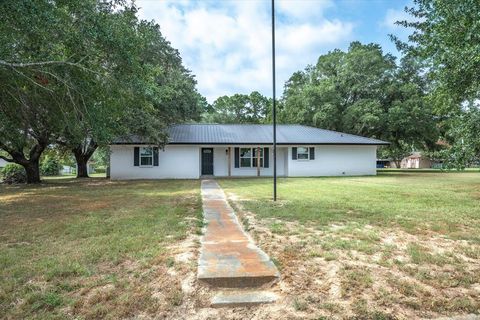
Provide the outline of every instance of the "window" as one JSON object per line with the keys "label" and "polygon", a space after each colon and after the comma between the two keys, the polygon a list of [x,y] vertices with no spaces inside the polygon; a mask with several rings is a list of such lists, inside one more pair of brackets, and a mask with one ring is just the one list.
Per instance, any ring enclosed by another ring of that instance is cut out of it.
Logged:
{"label": "window", "polygon": [[300,160],[309,160],[309,148],[307,147],[298,147],[297,150],[297,159]]}
{"label": "window", "polygon": [[[250,167],[256,168],[257,166],[257,148],[240,148],[240,154],[239,152],[240,160],[240,167],[243,168],[252,168]],[[260,148],[260,167],[264,167],[264,153],[263,148]]]}
{"label": "window", "polygon": [[153,148],[151,147],[141,147],[140,150],[140,166],[153,166]]}
{"label": "window", "polygon": [[240,167],[251,167],[252,165],[251,156],[252,158],[252,149],[250,148],[241,148],[240,151]]}

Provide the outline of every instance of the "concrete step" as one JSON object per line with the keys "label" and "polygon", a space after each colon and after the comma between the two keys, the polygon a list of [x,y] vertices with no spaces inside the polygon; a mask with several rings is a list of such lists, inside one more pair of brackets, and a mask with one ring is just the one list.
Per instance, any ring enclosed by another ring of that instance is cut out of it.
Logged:
{"label": "concrete step", "polygon": [[265,291],[228,291],[226,292],[221,292],[214,296],[211,302],[211,306],[216,308],[223,307],[240,307],[249,306],[267,303],[273,303],[277,300],[277,296],[273,292]]}
{"label": "concrete step", "polygon": [[278,270],[268,256],[257,247],[248,242],[239,241],[241,242],[204,243],[202,252],[200,255],[198,263],[198,279],[207,283],[213,286],[231,288],[259,287],[275,280],[280,276]]}
{"label": "concrete step", "polygon": [[260,287],[266,284],[277,280],[278,276],[266,275],[261,276],[258,275],[254,276],[236,276],[226,277],[212,276],[210,277],[206,276],[202,277],[198,277],[198,279],[212,286],[222,288],[255,288]]}

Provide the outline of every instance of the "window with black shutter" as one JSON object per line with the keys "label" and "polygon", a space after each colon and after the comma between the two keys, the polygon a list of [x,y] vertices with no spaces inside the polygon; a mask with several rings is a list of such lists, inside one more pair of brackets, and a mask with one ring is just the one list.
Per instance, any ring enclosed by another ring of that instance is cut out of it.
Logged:
{"label": "window with black shutter", "polygon": [[134,147],[134,166],[139,166],[139,147]]}
{"label": "window with black shutter", "polygon": [[234,151],[235,157],[234,157],[235,159],[234,160],[235,164],[235,168],[239,168],[239,163],[240,159],[239,154],[240,152],[238,147],[236,147]]}
{"label": "window with black shutter", "polygon": [[264,168],[268,168],[269,166],[269,148],[264,148],[264,158],[263,165],[264,163]]}

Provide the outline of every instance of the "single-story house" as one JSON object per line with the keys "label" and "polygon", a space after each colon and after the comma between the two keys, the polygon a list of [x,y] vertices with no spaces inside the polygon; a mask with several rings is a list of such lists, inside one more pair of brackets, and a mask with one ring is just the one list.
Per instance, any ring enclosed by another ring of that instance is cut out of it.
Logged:
{"label": "single-story house", "polygon": [[[169,141],[163,148],[159,148],[135,136],[116,140],[110,146],[110,179],[159,179],[168,178],[197,179],[203,176],[228,177],[257,176],[273,176],[273,152],[272,148],[273,134],[272,125],[246,124],[182,124],[169,127]],[[389,144],[384,141],[333,131],[300,125],[277,125],[277,176],[321,176],[376,175],[376,146]]]}

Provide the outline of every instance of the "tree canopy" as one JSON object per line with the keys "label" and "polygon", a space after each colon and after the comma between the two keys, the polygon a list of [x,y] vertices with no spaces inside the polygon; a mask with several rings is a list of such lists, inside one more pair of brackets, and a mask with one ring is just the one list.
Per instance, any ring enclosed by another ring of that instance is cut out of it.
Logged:
{"label": "tree canopy", "polygon": [[231,96],[222,96],[215,100],[212,105],[209,106],[203,116],[203,121],[213,123],[265,123],[270,117],[272,105],[272,100],[264,96],[258,92],[254,91],[248,95],[244,94],[235,94]]}
{"label": "tree canopy", "polygon": [[457,1],[439,0],[414,0],[414,6],[406,9],[412,18],[408,21],[399,21],[398,24],[413,29],[413,33],[408,38],[408,42],[403,42],[392,36],[398,47],[406,56],[421,60],[426,65],[426,75],[429,81],[429,101],[439,121],[443,139],[449,144],[444,156],[450,166],[461,168],[480,160],[480,131],[475,121],[478,121],[480,92],[480,2],[475,0],[461,0]]}
{"label": "tree canopy", "polygon": [[183,65],[179,54],[161,34],[159,26],[152,22],[140,21],[137,17],[137,9],[134,4],[126,4],[122,1],[72,1],[22,0],[14,2],[5,1],[0,4],[0,92],[0,148],[9,154],[3,159],[21,164],[26,169],[29,182],[39,182],[38,161],[42,152],[48,145],[57,143],[74,152],[78,162],[86,162],[98,145],[107,144],[115,137],[120,135],[141,134],[154,143],[161,144],[166,141],[165,129],[169,124],[199,118],[203,99],[195,89],[196,83],[193,76]]}
{"label": "tree canopy", "polygon": [[278,117],[284,122],[311,125],[327,129],[383,139],[391,142],[391,146],[384,149],[384,154],[398,160],[417,148],[433,148],[438,136],[432,110],[425,100],[426,90],[425,80],[420,74],[421,65],[413,59],[404,59],[397,65],[394,57],[383,52],[379,45],[353,42],[346,52],[337,49],[319,57],[316,66],[308,66],[305,70],[294,73],[286,83],[282,103],[283,107]]}

